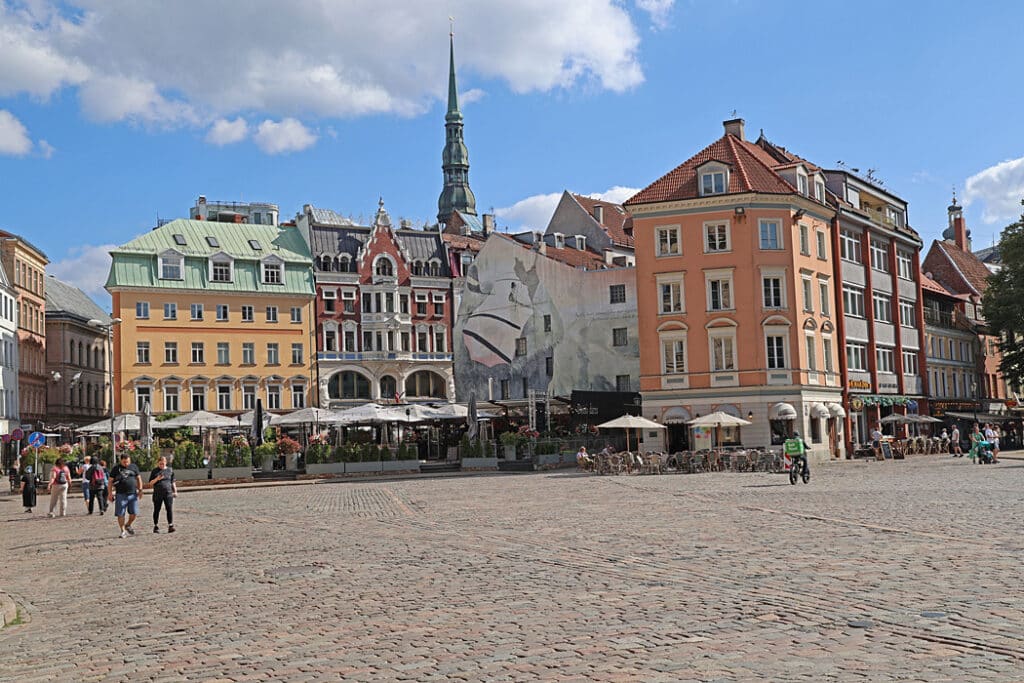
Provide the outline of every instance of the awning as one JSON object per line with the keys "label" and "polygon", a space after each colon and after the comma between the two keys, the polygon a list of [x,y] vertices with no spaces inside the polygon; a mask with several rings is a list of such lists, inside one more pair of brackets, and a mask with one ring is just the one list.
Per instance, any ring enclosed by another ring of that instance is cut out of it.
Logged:
{"label": "awning", "polygon": [[997,422],[1021,419],[1018,415],[1008,415],[977,412],[979,413],[966,413],[949,411],[944,414],[945,416],[960,419],[972,420],[980,422]]}
{"label": "awning", "polygon": [[792,420],[797,419],[798,414],[795,408],[790,404],[783,402],[779,402],[772,406],[769,412],[769,419],[778,420]]}
{"label": "awning", "polygon": [[683,424],[689,422],[692,418],[690,411],[685,408],[680,406],[669,408],[664,414],[662,420],[663,424]]}
{"label": "awning", "polygon": [[846,418],[846,412],[844,408],[838,403],[831,402],[826,404],[828,410],[831,417],[840,418]]}
{"label": "awning", "polygon": [[828,419],[830,415],[828,408],[824,405],[820,403],[814,403],[810,409],[810,414],[812,418],[821,419]]}

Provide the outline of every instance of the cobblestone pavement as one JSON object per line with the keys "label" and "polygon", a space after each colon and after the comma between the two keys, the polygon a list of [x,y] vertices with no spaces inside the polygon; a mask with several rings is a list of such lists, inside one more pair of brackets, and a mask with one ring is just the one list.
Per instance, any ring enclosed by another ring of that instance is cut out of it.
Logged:
{"label": "cobblestone pavement", "polygon": [[147,521],[137,523],[138,536],[119,540],[113,517],[85,516],[77,500],[68,519],[22,514],[16,498],[0,497],[0,587],[15,598],[28,622],[0,631],[0,681],[27,681],[595,680],[602,681],[1024,681],[1024,595],[1022,591],[1024,461],[981,467],[964,460],[924,457],[902,462],[838,463],[818,466],[809,485],[790,486],[779,474],[729,474],[599,477],[571,472],[330,484],[185,493],[176,502],[179,533],[154,535]]}

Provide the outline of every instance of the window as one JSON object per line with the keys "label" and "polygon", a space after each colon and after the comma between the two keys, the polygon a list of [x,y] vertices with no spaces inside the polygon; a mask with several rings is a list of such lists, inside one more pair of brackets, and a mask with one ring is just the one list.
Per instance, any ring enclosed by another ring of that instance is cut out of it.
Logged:
{"label": "window", "polygon": [[302,311],[301,307],[290,307],[290,321],[297,324],[302,322]]}
{"label": "window", "polygon": [[802,282],[803,310],[805,312],[814,312],[813,303],[813,295],[812,282],[809,277],[803,277]]}
{"label": "window", "polygon": [[897,274],[899,278],[907,280],[913,280],[913,271],[912,258],[911,254],[901,250],[897,250],[896,254],[897,264]]}
{"label": "window", "polygon": [[515,346],[515,356],[527,356],[527,340],[524,336],[516,339]]}
{"label": "window", "polygon": [[[409,296],[406,294],[399,294],[399,312],[402,314],[409,314]],[[353,312],[355,311],[350,311],[346,306],[346,312]]]}
{"label": "window", "polygon": [[622,328],[613,328],[613,347],[623,347],[628,345],[628,329],[624,327]]}
{"label": "window", "polygon": [[888,256],[887,251],[887,244],[873,239],[870,242],[870,248],[871,264],[872,268],[881,272],[889,272]]}
{"label": "window", "polygon": [[375,272],[377,276],[392,277],[394,274],[393,265],[389,259],[385,257],[382,257],[377,260],[375,267]]}
{"label": "window", "polygon": [[434,336],[435,347],[434,350],[438,353],[446,353],[446,340],[445,331],[442,329],[436,329]]}
{"label": "window", "polygon": [[136,410],[140,412],[144,410],[146,405],[150,403],[151,399],[151,388],[147,386],[138,386],[135,388],[136,398]]}
{"label": "window", "polygon": [[337,342],[338,340],[337,332],[331,328],[324,331],[324,350],[328,352],[338,352]]}
{"label": "window", "polygon": [[723,194],[726,190],[726,175],[724,171],[717,171],[713,172],[701,173],[701,195]]}
{"label": "window", "polygon": [[164,412],[179,412],[179,387],[175,386],[168,386],[166,384],[163,388],[164,402]]}
{"label": "window", "polygon": [[735,370],[735,339],[732,332],[728,336],[724,335],[711,336],[711,370],[716,372],[725,371],[731,371]]}
{"label": "window", "polygon": [[506,400],[510,398],[510,380],[506,379],[502,379],[500,382],[500,393],[501,399]]}
{"label": "window", "polygon": [[446,383],[443,377],[436,373],[428,371],[416,371],[409,376],[405,382],[405,393],[407,397],[419,397],[442,398],[446,397],[447,389]]}
{"label": "window", "polygon": [[199,386],[191,387],[191,403],[193,411],[204,410],[206,406],[205,399],[205,387]]}
{"label": "window", "polygon": [[818,281],[819,290],[821,313],[824,316],[830,316],[829,291],[828,282]]}
{"label": "window", "polygon": [[892,323],[892,304],[891,297],[887,295],[878,293],[873,293],[873,309],[876,322],[881,322]]}
{"label": "window", "polygon": [[228,342],[217,342],[217,364],[222,365],[230,365],[230,346]]}
{"label": "window", "polygon": [[713,311],[729,310],[732,309],[731,293],[731,277],[709,276],[707,281],[708,305],[708,310]]}
{"label": "window", "polygon": [[221,411],[227,411],[231,410],[231,387],[227,386],[221,385],[217,387],[217,409]]}
{"label": "window", "polygon": [[785,354],[785,337],[778,335],[770,335],[766,337],[767,369],[782,369],[786,367]]}
{"label": "window", "polygon": [[879,347],[876,350],[877,372],[881,372],[890,373],[894,372],[894,354],[893,349]]}
{"label": "window", "polygon": [[253,385],[245,385],[242,389],[242,406],[243,410],[254,410],[256,405],[256,387]]}
{"label": "window", "polygon": [[616,391],[621,392],[627,392],[631,391],[631,386],[630,375],[626,374],[621,375],[616,375]]}
{"label": "window", "polygon": [[304,345],[301,343],[293,343],[291,346],[291,365],[302,365],[304,362]]}
{"label": "window", "polygon": [[545,358],[545,372],[547,377],[553,377],[553,356],[549,356]]}
{"label": "window", "polygon": [[777,309],[783,307],[783,286],[781,277],[772,275],[774,276],[766,276],[762,278],[763,302],[763,307]]}
{"label": "window", "polygon": [[[444,316],[444,303],[443,299],[440,301],[436,300],[433,301],[434,313],[435,316]],[[391,303],[390,295],[387,295],[388,298],[386,300],[389,305],[389,311],[394,309],[390,307]]]}
{"label": "window", "polygon": [[136,343],[137,361],[138,364],[150,364],[150,343],[146,341],[140,341]]}
{"label": "window", "polygon": [[797,186],[799,193],[805,196],[809,195],[808,181],[808,177],[799,172],[797,175]]}
{"label": "window", "polygon": [[827,259],[826,237],[824,231],[816,231],[816,238],[817,258],[824,260]]}
{"label": "window", "polygon": [[686,372],[686,337],[679,338],[663,338],[662,341],[663,363],[664,363],[663,374],[681,374]]}
{"label": "window", "polygon": [[783,248],[781,237],[780,222],[773,220],[761,220],[759,225],[760,239],[760,248],[764,250],[778,250]]}
{"label": "window", "polygon": [[705,224],[705,253],[712,253],[729,251],[730,247],[729,240],[729,227],[727,223],[716,223],[714,224]]}
{"label": "window", "polygon": [[242,322],[254,322],[254,306],[250,305],[242,305],[241,308],[241,318]]}
{"label": "window", "polygon": [[919,366],[918,351],[903,351],[902,353],[903,375],[915,375],[919,374]]}
{"label": "window", "polygon": [[265,311],[266,315],[266,321],[269,323],[278,323],[278,306],[267,306]]}
{"label": "window", "polygon": [[277,365],[280,363],[279,350],[279,344],[275,342],[267,343],[267,365]]}
{"label": "window", "polygon": [[660,282],[660,313],[665,314],[679,313],[683,312],[682,280],[680,276],[679,279]]}
{"label": "window", "polygon": [[807,366],[810,371],[817,371],[817,359],[815,338],[811,335],[806,335],[805,339],[807,359]]}
{"label": "window", "polygon": [[202,364],[205,362],[204,349],[204,344],[201,342],[191,342],[191,364]]}
{"label": "window", "polygon": [[300,409],[305,407],[305,385],[299,384],[294,384],[291,388],[291,395],[292,407],[296,409]]}
{"label": "window", "polygon": [[616,285],[611,285],[609,288],[610,303],[612,304],[625,303],[626,299],[626,289],[624,284],[618,284]]}
{"label": "window", "polygon": [[865,344],[852,342],[847,342],[846,346],[847,364],[849,371],[855,371],[866,372],[868,368],[867,365],[867,348]]}
{"label": "window", "polygon": [[841,259],[856,263],[862,263],[861,246],[860,235],[847,230],[842,230],[840,234],[840,239]]}
{"label": "window", "polygon": [[848,315],[861,318],[865,317],[864,298],[864,289],[851,286],[844,286],[843,291],[843,297],[845,312]]}
{"label": "window", "polygon": [[177,342],[164,342],[164,362],[168,364],[178,364],[178,347]]}
{"label": "window", "polygon": [[159,263],[160,279],[173,280],[182,280],[183,257],[176,255],[167,255],[161,257]]}
{"label": "window", "polygon": [[192,321],[202,321],[204,314],[204,305],[202,304],[194,303],[190,305],[190,317]]}
{"label": "window", "polygon": [[901,326],[911,328],[916,328],[916,319],[914,302],[902,300],[899,301],[899,313]]}
{"label": "window", "polygon": [[214,260],[211,265],[211,281],[216,282],[232,282],[232,262],[224,260]]}
{"label": "window", "polygon": [[229,320],[229,306],[226,304],[216,304],[216,320],[220,322],[225,322]]}
{"label": "window", "polygon": [[242,345],[242,365],[255,365],[255,344],[252,342],[244,342]]}
{"label": "window", "polygon": [[809,236],[809,228],[805,225],[799,225],[800,237],[800,252],[804,255],[810,255]]}
{"label": "window", "polygon": [[173,239],[176,244],[180,246],[186,246],[187,242],[183,234],[174,234]]}
{"label": "window", "polygon": [[[371,351],[373,348],[373,336],[372,332],[365,331],[363,332],[362,347],[362,351]],[[418,351],[426,351],[425,342],[425,333],[421,333],[424,335],[422,344]]]}
{"label": "window", "polygon": [[267,401],[268,409],[273,410],[281,408],[281,387],[278,385],[271,385],[267,387]]}
{"label": "window", "polygon": [[283,280],[282,265],[277,263],[263,263],[263,284],[282,284]]}
{"label": "window", "polygon": [[324,303],[324,308],[325,312],[332,313],[336,312],[336,303],[337,295],[335,291],[331,290],[324,290],[322,293],[322,299]]}
{"label": "window", "polygon": [[[344,330],[343,340],[344,342],[344,350],[348,352],[353,352],[357,351],[356,342],[356,331],[354,328]],[[408,344],[408,333],[403,333],[406,343],[402,350],[409,351]]]}
{"label": "window", "polygon": [[657,256],[673,256],[681,254],[679,231],[679,227],[670,227],[668,228],[659,228],[656,230],[657,238]]}
{"label": "window", "polygon": [[217,238],[213,236],[206,236],[206,241],[209,246],[213,248],[220,248],[219,242]]}
{"label": "window", "polygon": [[148,302],[140,301],[136,303],[136,319],[148,319],[150,315],[150,307]]}
{"label": "window", "polygon": [[816,180],[814,184],[815,188],[815,197],[817,201],[824,203],[825,201],[825,183]]}
{"label": "window", "polygon": [[826,372],[830,374],[834,372],[834,367],[832,351],[832,340],[828,337],[823,337],[823,348],[824,368]]}
{"label": "window", "polygon": [[546,313],[543,317],[543,332],[551,332],[552,327],[551,326],[551,315]]}

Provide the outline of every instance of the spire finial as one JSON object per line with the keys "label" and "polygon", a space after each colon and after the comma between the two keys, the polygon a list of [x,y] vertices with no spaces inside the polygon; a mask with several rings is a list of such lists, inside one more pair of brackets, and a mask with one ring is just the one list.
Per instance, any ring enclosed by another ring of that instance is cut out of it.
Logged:
{"label": "spire finial", "polygon": [[382,210],[384,206],[384,201],[382,196],[379,196],[379,198],[378,205],[380,210]]}
{"label": "spire finial", "polygon": [[449,15],[450,29],[450,38],[453,38],[454,34],[454,23],[455,19],[454,16]]}

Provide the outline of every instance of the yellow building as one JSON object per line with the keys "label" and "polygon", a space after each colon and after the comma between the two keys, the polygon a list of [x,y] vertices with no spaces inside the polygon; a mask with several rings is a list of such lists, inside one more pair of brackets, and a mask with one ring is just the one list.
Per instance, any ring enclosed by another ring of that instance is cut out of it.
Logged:
{"label": "yellow building", "polygon": [[154,413],[182,413],[200,409],[232,416],[254,408],[258,397],[266,410],[285,412],[312,405],[316,387],[312,265],[308,247],[296,227],[174,220],[112,251],[113,262],[106,287],[112,296],[114,324],[114,363],[115,411],[136,413],[149,401]]}

